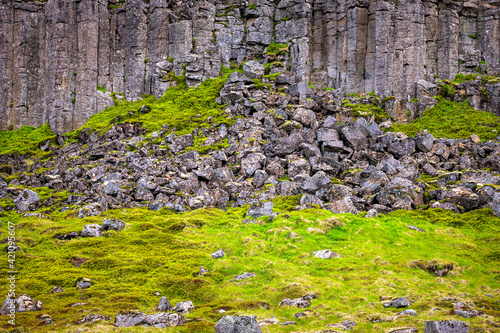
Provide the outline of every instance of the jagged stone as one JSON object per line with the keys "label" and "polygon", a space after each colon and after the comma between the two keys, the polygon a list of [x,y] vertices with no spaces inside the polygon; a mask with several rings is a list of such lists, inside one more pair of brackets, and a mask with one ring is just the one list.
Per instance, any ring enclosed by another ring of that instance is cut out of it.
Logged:
{"label": "jagged stone", "polygon": [[103,221],[103,222],[102,226],[104,230],[111,230],[120,231],[124,229],[125,228],[125,224],[122,220],[118,219],[109,219],[105,218]]}
{"label": "jagged stone", "polygon": [[24,212],[32,210],[36,210],[37,206],[39,205],[41,200],[37,193],[35,191],[28,189],[24,189],[14,201],[16,207],[20,212]]}

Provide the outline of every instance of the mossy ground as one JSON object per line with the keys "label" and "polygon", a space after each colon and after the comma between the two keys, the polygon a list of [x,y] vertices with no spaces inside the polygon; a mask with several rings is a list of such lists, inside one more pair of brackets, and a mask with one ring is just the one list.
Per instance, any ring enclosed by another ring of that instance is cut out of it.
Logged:
{"label": "mossy ground", "polygon": [[462,139],[467,138],[474,134],[478,135],[481,140],[487,140],[496,139],[500,134],[500,118],[493,113],[481,111],[477,111],[469,105],[468,100],[461,103],[447,100],[439,96],[437,105],[425,112],[423,116],[408,124],[395,124],[389,130],[395,132],[402,132],[410,136],[413,136],[420,131],[426,129],[437,138],[445,138]]}
{"label": "mossy ground", "polygon": [[[142,208],[105,211],[100,217],[76,218],[76,211],[57,212],[44,219],[33,217],[25,218],[14,212],[1,212],[1,231],[5,236],[7,221],[16,222],[20,250],[17,254],[16,267],[18,271],[17,293],[26,293],[43,303],[42,312],[17,313],[17,325],[28,331],[75,331],[66,324],[74,324],[91,311],[114,317],[119,310],[136,309],[152,314],[159,300],[155,292],[168,297],[173,304],[190,299],[197,309],[185,317],[190,320],[185,326],[171,329],[133,328],[122,330],[129,332],[160,331],[211,332],[218,319],[227,314],[250,314],[262,319],[275,315],[280,321],[295,320],[298,326],[273,325],[264,328],[265,332],[311,331],[325,329],[327,324],[353,319],[359,323],[351,332],[381,332],[394,327],[411,326],[423,330],[424,320],[443,319],[457,319],[470,322],[474,333],[483,328],[493,330],[490,322],[499,320],[500,219],[493,216],[491,210],[480,210],[461,215],[439,210],[417,211],[396,211],[386,216],[371,218],[350,214],[335,216],[330,212],[318,209],[295,211],[291,209],[298,201],[298,196],[276,200],[275,210],[284,212],[271,222],[265,217],[256,224],[242,224],[247,208],[207,209],[178,214],[165,210],[155,212]],[[74,231],[80,232],[85,224],[102,222],[103,217],[124,219],[128,227],[120,232],[109,231],[102,238],[82,238],[66,241],[56,240],[53,235]],[[490,317],[467,319],[449,315],[451,302],[442,301],[446,296],[471,301]],[[408,296],[419,316],[390,319],[400,310],[383,308],[379,296]],[[304,310],[279,306],[281,299],[300,297],[310,292],[318,296],[307,310],[308,317],[294,319],[294,313]],[[447,276],[442,278],[415,266],[414,260],[454,263],[458,267]],[[340,259],[323,260],[312,257],[311,252],[327,248],[340,254]],[[80,292],[74,287],[78,278],[90,278],[93,284],[86,292]],[[100,323],[81,327],[93,331],[117,331],[111,324]],[[44,313],[51,314],[55,325],[41,326],[36,316]],[[257,276],[240,282],[232,281],[235,275],[253,271]],[[212,259],[209,254],[221,248],[227,253],[223,259]],[[91,259],[75,268],[70,261],[73,257]],[[50,294],[52,286],[62,286],[66,291],[56,294]],[[197,276],[200,265],[211,271],[204,276]],[[407,228],[408,223],[426,231],[420,233]],[[7,295],[6,284],[0,284],[0,295]],[[7,259],[0,266],[5,274]],[[0,328],[10,329],[4,320]],[[228,313],[220,314],[217,309],[225,309]],[[72,307],[73,303],[86,303]]]}
{"label": "mossy ground", "polygon": [[48,122],[47,124],[40,126],[36,128],[28,126],[24,126],[15,131],[10,130],[6,131],[0,130],[0,150],[1,154],[20,154],[45,155],[39,148],[39,145],[44,143],[48,140],[53,140],[55,136],[50,129]]}

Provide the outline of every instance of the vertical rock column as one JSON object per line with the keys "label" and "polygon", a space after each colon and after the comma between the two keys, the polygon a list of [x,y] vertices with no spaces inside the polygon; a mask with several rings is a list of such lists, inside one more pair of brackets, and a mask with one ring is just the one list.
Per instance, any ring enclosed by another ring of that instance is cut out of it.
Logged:
{"label": "vertical rock column", "polygon": [[63,133],[73,128],[73,118],[75,115],[75,106],[72,100],[75,97],[73,93],[78,74],[74,65],[77,58],[77,44],[78,36],[76,26],[76,2],[68,0],[54,0],[48,2],[45,6],[46,31],[45,38],[45,87],[44,87],[47,109],[50,114],[49,121],[52,131],[56,133]]}
{"label": "vertical rock column", "polygon": [[72,128],[76,128],[80,127],[95,113],[97,104],[96,99],[98,76],[98,62],[99,56],[98,52],[99,36],[99,6],[98,2],[91,0],[83,0],[77,4],[77,47],[78,49],[76,66],[76,88],[74,96],[75,113],[74,114]]}
{"label": "vertical rock column", "polygon": [[13,16],[14,10],[10,1],[1,1],[0,4],[0,129],[4,130],[8,128],[10,121],[11,114],[13,111],[13,94],[12,90],[14,66],[13,65],[13,47],[12,49],[14,35],[13,26]]}

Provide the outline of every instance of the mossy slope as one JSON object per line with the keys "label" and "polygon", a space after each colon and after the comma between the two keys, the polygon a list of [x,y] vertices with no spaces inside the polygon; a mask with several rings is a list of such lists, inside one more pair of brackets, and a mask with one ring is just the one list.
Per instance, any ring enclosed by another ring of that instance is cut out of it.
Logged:
{"label": "mossy slope", "polygon": [[[17,323],[29,331],[64,331],[91,311],[113,317],[121,309],[138,309],[151,314],[160,299],[153,294],[158,291],[174,303],[191,299],[197,310],[185,316],[190,320],[186,326],[166,331],[212,332],[216,321],[224,315],[215,310],[226,309],[228,314],[252,314],[261,319],[275,315],[280,321],[295,320],[299,326],[285,327],[277,324],[264,328],[265,332],[311,331],[325,329],[327,324],[353,319],[359,323],[351,332],[376,332],[394,327],[413,326],[422,331],[425,319],[458,319],[470,322],[475,331],[481,328],[492,329],[491,322],[500,316],[498,281],[500,268],[500,219],[493,216],[491,210],[481,210],[461,215],[439,210],[417,211],[397,211],[379,218],[364,218],[363,214],[336,216],[325,210],[286,211],[295,203],[289,200],[276,203],[276,208],[283,212],[273,222],[263,218],[258,224],[240,224],[246,213],[246,207],[226,210],[209,209],[177,214],[164,210],[153,212],[146,209],[107,210],[101,217],[76,218],[74,211],[53,213],[49,219],[24,218],[16,213],[2,212],[2,233],[6,230],[6,221],[14,221],[18,224],[17,236],[22,250],[18,252],[16,264],[18,271],[17,292],[27,294],[44,303],[42,312],[17,313]],[[123,232],[109,232],[102,238],[82,238],[66,241],[54,239],[55,234],[81,230],[87,223],[102,223],[102,217],[121,218],[128,224]],[[447,297],[469,300],[491,317],[468,319],[448,315],[451,303],[442,300]],[[400,310],[382,308],[379,296],[408,296],[414,303],[411,307],[419,312],[419,317],[392,317]],[[299,297],[313,291],[317,296],[304,318],[294,319],[294,314],[301,309],[279,307],[280,299]],[[411,265],[415,260],[454,263],[456,269],[443,278]],[[340,254],[343,258],[328,260],[313,258],[311,252],[327,248]],[[91,278],[93,285],[85,292],[76,291],[75,284],[78,278]],[[40,326],[36,315],[50,313],[55,323],[51,326]],[[100,323],[88,326],[89,331],[112,331],[113,325]],[[235,275],[253,271],[258,276],[240,282],[232,281]],[[211,259],[209,254],[223,248],[227,256],[218,260]],[[91,259],[75,268],[70,261],[73,257]],[[65,293],[50,294],[52,286],[63,286]],[[406,228],[409,223],[427,231],[420,233]],[[204,276],[197,276],[200,265],[211,271]],[[132,328],[122,331],[165,331],[158,329]],[[6,284],[1,284],[0,295],[6,295]],[[5,273],[7,260],[0,266]],[[10,328],[3,322],[1,328]],[[75,303],[86,303],[71,307]]]}

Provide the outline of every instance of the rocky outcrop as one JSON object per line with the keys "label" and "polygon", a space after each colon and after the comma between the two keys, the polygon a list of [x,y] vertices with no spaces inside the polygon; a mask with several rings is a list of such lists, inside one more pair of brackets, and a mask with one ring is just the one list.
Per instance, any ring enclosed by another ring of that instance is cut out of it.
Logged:
{"label": "rocky outcrop", "polygon": [[[281,72],[278,82],[290,86],[290,91],[303,97],[312,89],[331,88],[349,92],[373,92],[382,97],[395,96],[390,102],[390,116],[403,120],[418,111],[410,100],[417,96],[422,101],[434,93],[432,83],[440,79],[452,79],[458,72],[471,73],[480,70],[497,76],[500,71],[500,22],[498,2],[492,0],[480,1],[377,0],[356,2],[325,0],[294,1],[246,0],[213,1],[129,0],[123,2],[84,0],[12,1],[2,0],[0,4],[0,124],[3,129],[26,125],[37,126],[49,122],[53,132],[65,132],[83,125],[88,118],[111,103],[110,95],[102,90],[122,93],[129,100],[136,100],[144,93],[161,96],[172,83],[167,79],[170,71],[178,75],[184,71],[189,85],[195,86],[207,78],[218,76],[222,67],[254,59],[245,69],[250,76],[262,76],[262,65],[267,62],[271,73]],[[277,52],[266,49],[272,43],[287,44]],[[498,98],[493,98],[491,104],[494,112],[498,112]],[[490,94],[499,93],[495,85]]]}

